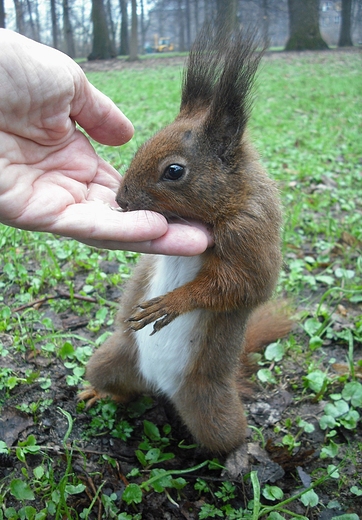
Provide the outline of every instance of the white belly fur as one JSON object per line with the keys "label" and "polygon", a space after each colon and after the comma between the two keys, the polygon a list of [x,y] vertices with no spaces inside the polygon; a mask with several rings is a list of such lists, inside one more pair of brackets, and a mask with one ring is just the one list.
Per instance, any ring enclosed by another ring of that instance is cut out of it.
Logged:
{"label": "white belly fur", "polygon": [[[170,397],[177,391],[182,379],[182,373],[188,362],[193,346],[197,340],[198,330],[198,324],[202,310],[195,310],[180,316],[152,336],[150,335],[153,329],[153,323],[136,332],[136,339],[139,351],[139,369],[144,378],[151,383],[156,391],[160,391]],[[146,296],[146,300],[165,294],[177,288],[194,279],[201,266],[201,257],[180,257],[160,256],[155,258],[154,271]]]}

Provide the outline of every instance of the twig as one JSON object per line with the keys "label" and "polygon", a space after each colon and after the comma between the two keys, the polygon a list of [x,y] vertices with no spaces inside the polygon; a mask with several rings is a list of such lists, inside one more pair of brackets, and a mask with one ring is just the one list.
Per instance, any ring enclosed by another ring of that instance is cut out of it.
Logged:
{"label": "twig", "polygon": [[44,303],[51,299],[56,299],[62,297],[59,295],[51,295],[40,299],[34,300],[33,301],[18,307],[12,310],[13,313],[21,311],[26,309],[32,307],[39,305],[39,306]]}
{"label": "twig", "polygon": [[118,474],[118,476],[122,482],[125,484],[126,488],[129,484],[129,482],[125,476],[122,472],[120,467],[118,463],[118,461],[116,461],[117,470]]}
{"label": "twig", "polygon": [[[44,303],[48,302],[50,300],[61,298],[74,299],[88,302],[93,303],[98,303],[97,299],[89,296],[85,296],[77,293],[71,294],[68,292],[58,291],[57,294],[47,296],[30,302],[26,304],[20,306],[12,310],[13,313],[18,312],[33,307],[40,306]],[[104,301],[104,305],[111,307],[116,307],[118,303],[108,301]]]}

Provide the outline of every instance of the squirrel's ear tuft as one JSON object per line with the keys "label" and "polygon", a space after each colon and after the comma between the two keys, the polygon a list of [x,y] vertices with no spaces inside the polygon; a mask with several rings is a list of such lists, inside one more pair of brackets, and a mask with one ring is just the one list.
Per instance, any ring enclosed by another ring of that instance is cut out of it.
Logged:
{"label": "squirrel's ear tuft", "polygon": [[230,31],[222,30],[214,34],[209,25],[202,29],[191,50],[187,66],[184,75],[181,106],[181,113],[185,115],[201,110],[206,114],[204,125],[205,136],[213,146],[220,158],[225,161],[232,157],[236,147],[240,142],[250,115],[252,103],[251,92],[256,74],[265,46],[261,46],[259,41],[251,31],[237,30]]}

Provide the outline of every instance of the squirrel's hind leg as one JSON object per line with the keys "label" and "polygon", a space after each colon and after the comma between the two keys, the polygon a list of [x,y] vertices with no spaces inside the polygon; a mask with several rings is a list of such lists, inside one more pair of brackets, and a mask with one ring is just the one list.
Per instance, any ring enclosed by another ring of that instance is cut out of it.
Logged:
{"label": "squirrel's hind leg", "polygon": [[91,386],[84,389],[79,395],[79,400],[87,400],[90,407],[96,400],[108,396],[119,402],[128,402],[141,393],[147,393],[149,390],[145,381],[139,373],[137,366],[138,362],[138,351],[130,331],[123,331],[119,327],[114,334],[98,349],[94,353],[87,364],[86,371],[86,378]]}
{"label": "squirrel's hind leg", "polygon": [[184,422],[197,442],[212,453],[227,453],[243,444],[247,425],[243,404],[239,396],[235,382],[216,382],[204,381],[200,377],[196,382],[190,381],[185,381],[178,391],[171,399]]}

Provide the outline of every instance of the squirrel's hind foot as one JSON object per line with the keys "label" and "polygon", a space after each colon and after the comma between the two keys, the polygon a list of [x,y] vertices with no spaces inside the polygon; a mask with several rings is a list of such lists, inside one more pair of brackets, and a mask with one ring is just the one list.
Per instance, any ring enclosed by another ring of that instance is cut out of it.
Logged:
{"label": "squirrel's hind foot", "polygon": [[86,405],[86,409],[88,409],[92,407],[96,402],[102,399],[109,397],[113,399],[114,399],[114,397],[104,392],[101,392],[97,390],[92,386],[86,386],[77,396],[77,400],[80,401],[85,401]]}

